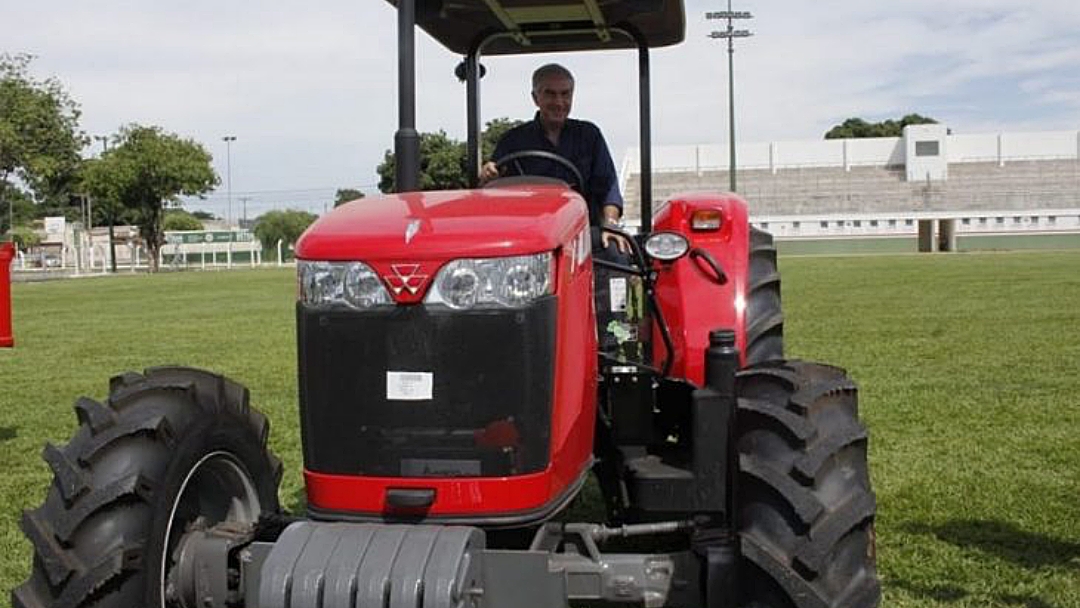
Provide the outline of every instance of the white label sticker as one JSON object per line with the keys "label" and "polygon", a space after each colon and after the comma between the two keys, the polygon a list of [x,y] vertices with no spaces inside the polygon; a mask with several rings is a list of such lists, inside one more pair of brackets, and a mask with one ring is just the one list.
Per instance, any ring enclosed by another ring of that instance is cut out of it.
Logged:
{"label": "white label sticker", "polygon": [[409,401],[428,400],[432,399],[433,389],[433,373],[427,372],[403,372],[387,371],[387,399]]}
{"label": "white label sticker", "polygon": [[610,311],[615,312],[625,312],[627,307],[627,282],[625,278],[611,278],[609,282],[610,300]]}

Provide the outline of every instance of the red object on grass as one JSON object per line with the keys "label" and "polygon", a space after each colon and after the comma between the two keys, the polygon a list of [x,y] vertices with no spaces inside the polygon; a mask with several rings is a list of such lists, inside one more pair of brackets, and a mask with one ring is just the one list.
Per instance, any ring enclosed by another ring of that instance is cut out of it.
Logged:
{"label": "red object on grass", "polygon": [[14,342],[12,330],[10,278],[10,264],[15,254],[14,243],[0,243],[0,347],[14,347]]}

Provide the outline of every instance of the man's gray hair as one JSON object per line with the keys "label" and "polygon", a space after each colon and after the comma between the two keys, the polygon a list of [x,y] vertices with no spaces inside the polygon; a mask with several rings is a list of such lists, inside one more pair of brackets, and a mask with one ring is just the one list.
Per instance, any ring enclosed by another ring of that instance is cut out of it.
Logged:
{"label": "man's gray hair", "polygon": [[542,66],[535,70],[532,77],[532,89],[534,93],[539,91],[541,84],[547,79],[553,77],[559,77],[567,79],[574,85],[574,79],[572,73],[562,65],[554,63],[550,63]]}

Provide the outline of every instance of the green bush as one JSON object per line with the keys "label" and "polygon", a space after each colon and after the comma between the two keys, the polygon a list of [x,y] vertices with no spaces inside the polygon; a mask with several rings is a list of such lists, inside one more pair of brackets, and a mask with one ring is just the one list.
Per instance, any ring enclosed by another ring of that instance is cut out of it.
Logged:
{"label": "green bush", "polygon": [[205,229],[203,223],[191,213],[180,209],[173,209],[166,212],[163,222],[163,231],[196,231]]}
{"label": "green bush", "polygon": [[317,218],[313,213],[291,210],[274,210],[266,213],[257,218],[253,230],[255,235],[262,244],[264,251],[274,251],[276,256],[276,247],[279,240],[286,246],[292,246],[300,236]]}
{"label": "green bush", "polygon": [[19,248],[24,250],[29,248],[38,246],[41,242],[41,237],[34,229],[28,226],[16,226],[10,233],[11,241],[17,244]]}

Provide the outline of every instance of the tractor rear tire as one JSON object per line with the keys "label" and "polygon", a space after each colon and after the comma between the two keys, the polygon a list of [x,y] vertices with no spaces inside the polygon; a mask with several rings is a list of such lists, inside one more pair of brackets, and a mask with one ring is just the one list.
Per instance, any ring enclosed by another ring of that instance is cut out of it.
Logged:
{"label": "tractor rear tire", "polygon": [[80,427],[64,447],[46,446],[42,455],[55,475],[42,507],[24,512],[20,526],[35,548],[31,577],[11,593],[14,608],[62,608],[92,606],[105,608],[164,607],[170,556],[187,526],[210,525],[226,520],[249,522],[279,511],[277,489],[282,470],[280,461],[267,451],[268,421],[248,404],[248,389],[223,377],[189,368],[154,368],[143,374],[128,373],[111,379],[109,399],[103,404],[83,397],[74,404]]}
{"label": "tractor rear tire", "polygon": [[749,242],[749,283],[746,289],[746,306],[745,317],[746,339],[746,364],[750,365],[783,358],[783,317],[781,303],[781,282],[777,264],[777,253],[772,235],[751,226]]}
{"label": "tractor rear tire", "polygon": [[780,608],[842,607],[849,608],[872,608],[880,602],[880,585],[876,574],[874,528],[876,501],[870,485],[867,461],[867,432],[858,419],[856,386],[840,368],[798,361],[765,363],[739,372],[736,446],[738,466],[734,503],[741,556],[739,570],[741,606]]}

